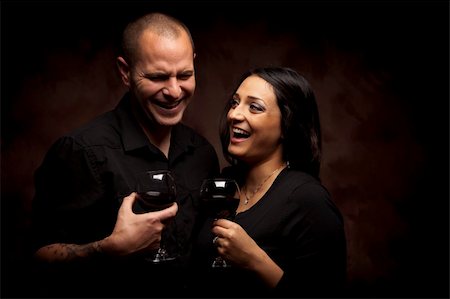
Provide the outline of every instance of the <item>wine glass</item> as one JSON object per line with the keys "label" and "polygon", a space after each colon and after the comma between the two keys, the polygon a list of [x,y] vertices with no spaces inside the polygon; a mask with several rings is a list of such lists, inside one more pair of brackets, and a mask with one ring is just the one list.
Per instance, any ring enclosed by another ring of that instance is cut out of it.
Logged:
{"label": "wine glass", "polygon": [[[200,198],[204,211],[214,218],[219,218],[234,219],[235,214],[240,200],[240,190],[236,181],[228,178],[208,178],[203,181],[200,190]],[[215,258],[212,264],[213,268],[229,267],[229,265],[219,256]]]}
{"label": "wine glass", "polygon": [[[151,171],[148,171],[138,174],[137,179],[136,191],[138,196],[133,207],[134,213],[143,213],[162,210],[172,205],[176,200],[176,187],[174,179],[170,171],[168,170],[155,170]],[[146,258],[146,260],[155,263],[167,262],[175,259],[177,254],[175,249],[177,246],[174,234],[169,233],[174,230],[173,218],[171,220],[165,223],[165,227],[162,232],[160,246],[157,251],[153,256]]]}

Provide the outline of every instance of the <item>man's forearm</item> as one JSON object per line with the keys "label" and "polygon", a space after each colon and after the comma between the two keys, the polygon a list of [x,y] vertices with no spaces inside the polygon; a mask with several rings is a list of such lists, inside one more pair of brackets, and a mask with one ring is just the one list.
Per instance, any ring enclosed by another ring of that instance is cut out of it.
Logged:
{"label": "man's forearm", "polygon": [[91,243],[81,245],[73,244],[57,243],[45,246],[41,248],[35,253],[35,257],[40,261],[53,262],[70,262],[80,260],[84,260],[93,256],[101,252],[100,241],[96,241]]}

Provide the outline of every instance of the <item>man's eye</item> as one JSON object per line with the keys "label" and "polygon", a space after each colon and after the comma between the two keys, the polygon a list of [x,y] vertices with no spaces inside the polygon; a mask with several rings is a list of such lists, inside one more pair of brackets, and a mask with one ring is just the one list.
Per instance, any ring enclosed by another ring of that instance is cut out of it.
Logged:
{"label": "man's eye", "polygon": [[178,75],[177,78],[180,80],[187,80],[191,78],[192,76],[192,74],[180,74],[182,75]]}
{"label": "man's eye", "polygon": [[148,78],[149,80],[159,82],[165,81],[169,78],[166,76],[147,76],[147,80]]}

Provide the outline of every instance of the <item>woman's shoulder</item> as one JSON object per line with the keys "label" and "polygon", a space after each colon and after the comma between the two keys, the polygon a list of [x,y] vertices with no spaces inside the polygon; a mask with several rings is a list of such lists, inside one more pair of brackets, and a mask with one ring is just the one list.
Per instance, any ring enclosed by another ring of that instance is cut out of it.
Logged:
{"label": "woman's shoulder", "polygon": [[320,180],[304,172],[295,170],[288,170],[280,185],[280,187],[288,192],[288,197],[287,202],[303,209],[318,211],[322,213],[326,211],[332,211],[340,217],[340,212],[332,198],[332,196],[328,189],[324,186]]}
{"label": "woman's shoulder", "polygon": [[322,183],[319,179],[305,172],[297,170],[290,169],[286,169],[284,175],[280,178],[279,187],[289,193],[291,198],[300,198],[304,202],[310,200],[316,203],[319,201],[324,201],[328,202],[331,196],[328,190]]}
{"label": "woman's shoulder", "polygon": [[284,175],[280,179],[285,183],[292,185],[292,187],[296,188],[304,185],[305,186],[311,186],[315,185],[321,187],[323,187],[321,181],[317,178],[303,171],[294,169],[286,168],[284,172],[283,170]]}

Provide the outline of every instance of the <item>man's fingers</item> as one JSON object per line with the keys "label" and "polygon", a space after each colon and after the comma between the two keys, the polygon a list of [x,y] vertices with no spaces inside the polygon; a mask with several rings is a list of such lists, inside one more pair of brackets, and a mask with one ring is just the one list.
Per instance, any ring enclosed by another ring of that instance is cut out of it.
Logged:
{"label": "man's fingers", "polygon": [[167,219],[173,218],[176,214],[178,210],[178,206],[177,203],[173,203],[171,206],[165,209],[158,211],[152,213],[154,213],[153,216],[155,216],[159,218],[161,222]]}
{"label": "man's fingers", "polygon": [[137,194],[136,192],[132,192],[131,194],[125,197],[124,198],[122,204],[123,207],[129,209],[131,209],[134,202],[137,196]]}

